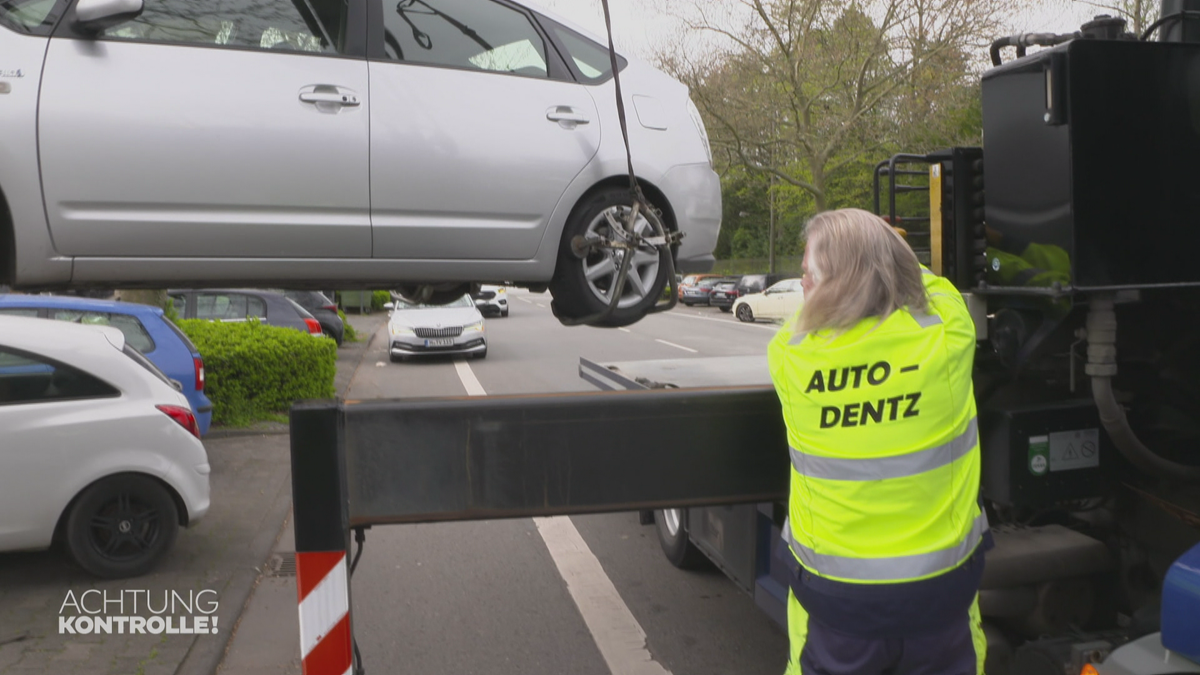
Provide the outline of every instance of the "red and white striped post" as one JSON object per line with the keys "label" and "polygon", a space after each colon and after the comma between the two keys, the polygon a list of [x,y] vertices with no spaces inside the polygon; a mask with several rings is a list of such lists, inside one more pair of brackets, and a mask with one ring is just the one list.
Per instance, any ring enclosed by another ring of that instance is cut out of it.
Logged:
{"label": "red and white striped post", "polygon": [[353,667],[352,632],[350,614],[350,588],[347,552],[349,548],[348,505],[345,478],[345,457],[342,442],[342,417],[340,404],[334,401],[299,402],[293,407],[290,417],[294,528],[295,532],[301,656],[303,675],[351,675]]}

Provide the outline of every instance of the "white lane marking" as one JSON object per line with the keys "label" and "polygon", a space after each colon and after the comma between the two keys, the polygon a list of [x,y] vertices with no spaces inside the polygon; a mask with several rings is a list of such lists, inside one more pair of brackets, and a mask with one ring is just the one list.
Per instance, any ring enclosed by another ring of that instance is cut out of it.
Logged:
{"label": "white lane marking", "polygon": [[621,327],[618,327],[618,330],[622,332],[628,333],[632,333],[631,332],[629,329]]}
{"label": "white lane marking", "polygon": [[487,394],[474,374],[468,363],[460,360],[455,362],[455,369],[466,391],[469,396],[482,396]]}
{"label": "white lane marking", "polygon": [[[646,647],[646,635],[578,531],[568,517],[533,518],[541,536],[612,675],[671,675],[670,671],[655,661]],[[456,371],[469,396],[487,395],[466,361],[455,361]]]}
{"label": "white lane marking", "polygon": [[671,312],[662,314],[659,316],[668,316],[710,321],[722,323],[728,325],[756,328],[777,332],[780,326],[776,325],[766,325],[755,323],[748,323],[735,320],[719,319]]}
{"label": "white lane marking", "polygon": [[698,353],[698,350],[687,347],[664,340],[660,339],[656,339],[656,343],[657,342],[673,347],[692,353]]}
{"label": "white lane marking", "polygon": [[533,304],[531,300],[525,299],[527,298],[517,296],[517,299],[528,304]]}
{"label": "white lane marking", "polygon": [[546,307],[547,306],[541,303],[536,303],[535,301],[536,306],[543,308],[544,308]]}
{"label": "white lane marking", "polygon": [[567,516],[533,519],[547,547],[612,675],[670,675],[670,671],[655,661],[646,647],[646,635],[578,531]]}

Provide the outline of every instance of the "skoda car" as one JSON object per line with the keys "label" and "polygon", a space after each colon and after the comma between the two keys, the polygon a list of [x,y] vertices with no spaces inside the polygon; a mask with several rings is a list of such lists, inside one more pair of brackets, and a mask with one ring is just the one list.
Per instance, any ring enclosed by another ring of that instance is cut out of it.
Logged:
{"label": "skoda car", "polygon": [[477,292],[472,293],[476,307],[486,316],[508,317],[510,310],[506,286],[483,285]]}
{"label": "skoda car", "polygon": [[487,344],[484,318],[469,295],[464,295],[449,303],[438,305],[411,303],[399,298],[393,303],[385,305],[391,312],[388,324],[389,348],[390,360],[395,362],[419,355],[454,354],[463,354],[482,359],[487,356]]}
{"label": "skoda car", "polygon": [[738,319],[744,322],[753,322],[759,320],[784,321],[791,318],[799,309],[803,302],[804,293],[801,278],[782,280],[760,293],[755,293],[738,298],[733,305],[733,312]]}
{"label": "skoda car", "polygon": [[[206,2],[191,0],[5,0],[0,9],[0,283],[19,288],[270,286],[286,288],[398,288],[407,298],[434,303],[454,301],[480,281],[551,290],[559,319],[590,317],[608,305],[624,251],[601,245],[616,238],[611,221],[628,213],[628,174],[606,41],[528,4],[502,0],[277,0]],[[685,234],[673,251],[677,270],[688,273],[710,270],[721,217],[721,195],[703,122],[684,84],[634,57],[618,56],[634,170],[647,197],[668,229]],[[660,296],[669,270],[664,256],[647,245],[636,251],[611,324],[636,322]],[[651,235],[653,227],[640,217],[633,230]]]}

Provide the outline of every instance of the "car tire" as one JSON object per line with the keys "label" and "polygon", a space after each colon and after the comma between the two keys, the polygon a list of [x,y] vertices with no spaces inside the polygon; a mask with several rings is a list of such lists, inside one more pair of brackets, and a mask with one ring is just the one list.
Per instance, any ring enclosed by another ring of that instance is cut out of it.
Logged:
{"label": "car tire", "polygon": [[[604,214],[613,210],[619,215],[626,213],[630,202],[628,188],[605,188],[594,193],[579,203],[567,221],[560,243],[555,273],[549,286],[553,298],[552,309],[559,320],[577,320],[603,312],[609,302],[603,294],[615,280],[619,261],[612,252],[590,253],[582,260],[572,252],[572,240],[590,233],[604,235],[609,230]],[[639,321],[658,300],[667,284],[669,271],[665,253],[646,248],[636,253],[617,309],[606,319],[596,324],[607,327],[625,326]],[[639,218],[636,227],[643,231],[654,227],[644,218]]]}
{"label": "car tire", "polygon": [[754,322],[755,318],[751,309],[746,303],[738,306],[736,313],[738,319],[743,322]]}
{"label": "car tire", "polygon": [[689,540],[687,525],[687,509],[668,509],[654,511],[654,519],[660,545],[668,561],[677,568],[690,570],[703,569],[711,564],[706,556]]}
{"label": "car tire", "polygon": [[731,312],[732,308],[731,306],[720,306],[720,310],[725,313],[727,313]]}
{"label": "car tire", "polygon": [[505,318],[509,316],[509,311],[511,311],[507,308],[506,308],[501,312],[500,317]]}
{"label": "car tire", "polygon": [[86,571],[98,577],[112,579],[140,576],[150,571],[174,543],[179,527],[178,511],[174,500],[165,487],[149,476],[124,474],[103,479],[86,488],[75,501],[67,518],[65,531],[67,548],[72,559]]}

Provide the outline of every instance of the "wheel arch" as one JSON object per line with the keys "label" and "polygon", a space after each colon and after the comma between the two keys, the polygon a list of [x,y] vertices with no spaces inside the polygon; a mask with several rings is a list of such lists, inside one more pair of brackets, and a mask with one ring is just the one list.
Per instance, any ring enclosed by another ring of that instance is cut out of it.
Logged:
{"label": "wheel arch", "polygon": [[181,496],[175,488],[159,477],[144,472],[126,471],[102,476],[88,483],[79,489],[63,509],[59,516],[54,529],[53,542],[64,541],[66,524],[71,512],[82,495],[99,482],[122,476],[138,476],[150,479],[158,484],[167,491],[176,507],[179,527],[187,527],[189,516],[188,510]]}
{"label": "wheel arch", "polygon": [[[628,175],[613,175],[598,181],[582,193],[572,206],[555,246],[556,251],[568,229],[565,224],[570,222],[590,199],[600,191],[614,188],[619,189],[628,189]],[[662,211],[661,216],[665,227],[672,232],[678,231],[678,223],[672,205],[662,190],[653,183],[639,177],[638,183],[647,199]],[[678,249],[677,245],[672,248],[673,253],[677,255]],[[558,259],[555,263],[555,274],[558,272]]]}

